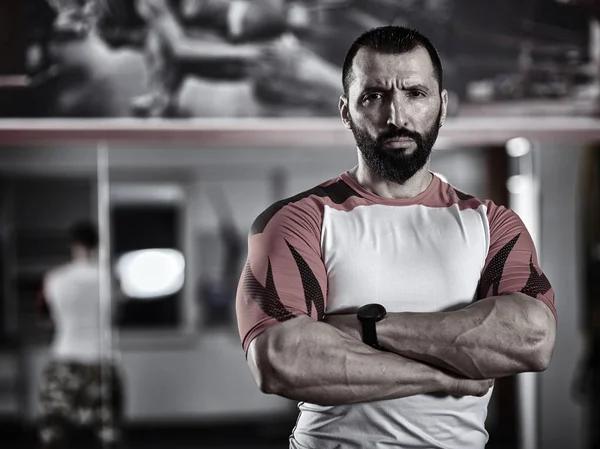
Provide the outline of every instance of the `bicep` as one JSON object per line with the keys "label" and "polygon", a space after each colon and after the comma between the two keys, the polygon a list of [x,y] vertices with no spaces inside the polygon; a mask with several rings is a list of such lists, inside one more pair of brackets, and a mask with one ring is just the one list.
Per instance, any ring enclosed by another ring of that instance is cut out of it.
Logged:
{"label": "bicep", "polygon": [[556,313],[554,292],[548,279],[539,264],[536,249],[532,237],[523,223],[516,213],[508,209],[495,207],[497,208],[491,216],[490,223],[490,248],[481,277],[479,289],[479,298],[516,293],[538,300],[545,304],[556,320]]}
{"label": "bicep", "polygon": [[266,329],[300,316],[306,316],[315,321],[323,320],[324,316],[327,281],[326,270],[314,243],[307,238],[302,238],[296,233],[276,229],[253,235],[249,241],[248,259],[242,274],[237,291],[236,307],[239,329],[244,349],[248,348],[249,342]]}

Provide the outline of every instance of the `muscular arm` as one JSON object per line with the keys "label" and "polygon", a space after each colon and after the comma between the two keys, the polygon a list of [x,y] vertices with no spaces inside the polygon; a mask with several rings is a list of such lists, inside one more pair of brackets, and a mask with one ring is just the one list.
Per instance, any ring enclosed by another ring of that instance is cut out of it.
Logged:
{"label": "muscular arm", "polygon": [[543,371],[548,367],[554,346],[556,325],[554,316],[548,306],[540,301],[519,292],[506,295],[482,299],[461,310],[450,312],[426,313],[406,313],[394,314],[381,322],[378,330],[383,347],[399,354],[446,368],[471,378],[495,378],[530,371]]}
{"label": "muscular arm", "polygon": [[[500,296],[484,298],[458,311],[426,313],[389,313],[377,326],[378,339],[381,346],[386,350],[402,356],[429,363],[473,379],[496,378],[524,372],[545,370],[550,362],[554,345],[556,327],[555,318],[549,307],[540,301],[519,292]],[[361,338],[360,325],[354,315],[330,316],[326,321],[357,338]]]}
{"label": "muscular arm", "polygon": [[427,393],[442,392],[458,395],[484,395],[493,383],[489,380],[479,381],[464,379],[442,371],[426,364],[397,355],[374,350],[346,334],[322,322],[317,322],[306,316],[298,317],[268,328],[251,343],[248,352],[248,362],[254,378],[263,392],[282,396],[291,399],[325,405],[337,405],[398,398]]}

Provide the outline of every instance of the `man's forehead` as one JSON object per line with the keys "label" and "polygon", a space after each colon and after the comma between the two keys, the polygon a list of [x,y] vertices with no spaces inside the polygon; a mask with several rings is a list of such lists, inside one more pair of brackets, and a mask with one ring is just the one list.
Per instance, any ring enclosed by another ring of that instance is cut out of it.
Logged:
{"label": "man's forehead", "polygon": [[361,48],[357,53],[354,59],[353,66],[353,75],[358,84],[364,84],[374,82],[382,82],[400,78],[407,83],[434,83],[435,79],[432,62],[426,50],[422,47],[418,47],[414,50],[400,54],[393,54],[383,53],[367,48]]}

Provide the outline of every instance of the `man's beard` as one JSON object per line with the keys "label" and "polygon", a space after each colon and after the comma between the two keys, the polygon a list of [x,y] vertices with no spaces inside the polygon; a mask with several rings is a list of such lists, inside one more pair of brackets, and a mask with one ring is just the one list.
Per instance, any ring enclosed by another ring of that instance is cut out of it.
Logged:
{"label": "man's beard", "polygon": [[[350,117],[350,125],[358,147],[369,170],[383,179],[392,182],[402,185],[427,164],[434,144],[438,136],[441,119],[441,107],[437,119],[426,132],[422,134],[404,129],[393,127],[373,138],[365,131],[356,127]],[[405,136],[414,140],[416,147],[412,153],[407,153],[407,149],[403,148],[393,149],[383,149],[383,142],[391,138],[399,138]]]}

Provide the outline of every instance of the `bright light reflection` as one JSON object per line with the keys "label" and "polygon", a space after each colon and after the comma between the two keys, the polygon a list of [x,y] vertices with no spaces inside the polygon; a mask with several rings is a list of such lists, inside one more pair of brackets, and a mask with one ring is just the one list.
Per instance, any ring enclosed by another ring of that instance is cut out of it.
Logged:
{"label": "bright light reflection", "polygon": [[506,149],[507,153],[510,157],[514,157],[514,158],[523,156],[527,154],[531,151],[532,145],[530,141],[526,138],[518,137],[519,138],[514,138],[510,140],[506,143]]}
{"label": "bright light reflection", "polygon": [[176,293],[181,289],[184,283],[185,261],[181,252],[173,249],[146,249],[129,252],[120,256],[116,264],[116,271],[119,278],[122,292],[130,298],[149,299],[161,297]]}

